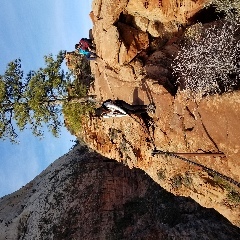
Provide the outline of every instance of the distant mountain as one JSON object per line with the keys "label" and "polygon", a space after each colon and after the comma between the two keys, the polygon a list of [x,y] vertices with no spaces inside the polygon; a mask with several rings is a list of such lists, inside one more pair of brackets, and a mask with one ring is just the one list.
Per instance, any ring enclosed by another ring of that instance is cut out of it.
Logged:
{"label": "distant mountain", "polygon": [[163,189],[141,170],[129,168],[113,160],[105,158],[83,145],[77,145],[68,153],[57,160],[33,180],[16,192],[1,198],[0,203],[0,240],[7,239],[11,240],[54,239],[58,240],[77,239],[89,240],[96,239],[127,239],[165,239],[239,239],[240,229],[236,227],[214,210],[203,208],[191,199],[183,197],[177,197]]}

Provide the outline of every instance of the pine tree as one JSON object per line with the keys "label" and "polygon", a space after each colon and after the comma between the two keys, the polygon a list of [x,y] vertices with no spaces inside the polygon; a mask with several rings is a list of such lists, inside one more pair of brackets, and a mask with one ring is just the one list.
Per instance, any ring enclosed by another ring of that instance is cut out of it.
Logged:
{"label": "pine tree", "polygon": [[53,135],[57,136],[62,125],[61,118],[62,104],[72,98],[69,93],[68,90],[70,83],[70,75],[61,69],[61,65],[64,61],[65,51],[60,51],[55,60],[52,55],[45,56],[45,68],[40,68],[36,71],[30,71],[25,78],[21,66],[21,60],[19,59],[9,63],[4,74],[0,76],[0,138],[4,140],[9,138],[12,142],[16,142],[17,136],[17,129],[22,130],[30,127],[34,135],[39,136],[43,136],[43,126],[46,125]]}

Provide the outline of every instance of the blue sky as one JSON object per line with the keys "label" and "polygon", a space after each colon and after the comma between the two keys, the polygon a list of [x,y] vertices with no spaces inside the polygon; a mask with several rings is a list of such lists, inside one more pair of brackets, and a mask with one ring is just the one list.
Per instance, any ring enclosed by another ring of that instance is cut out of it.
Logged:
{"label": "blue sky", "polygon": [[[4,73],[7,63],[17,58],[21,58],[23,70],[27,73],[30,70],[34,70],[44,66],[44,61],[43,56],[51,53],[55,56],[61,50],[65,50],[70,51],[74,50],[74,45],[83,37],[88,37],[88,33],[92,25],[89,15],[92,0],[1,0],[0,17],[0,74]],[[6,141],[0,141],[0,197],[17,190],[31,180],[43,170],[52,162],[67,152],[72,146],[75,139],[64,127],[59,138],[54,138],[50,133],[46,133],[44,139],[41,140],[33,136],[30,131],[21,132],[19,136],[20,144],[16,145]]]}

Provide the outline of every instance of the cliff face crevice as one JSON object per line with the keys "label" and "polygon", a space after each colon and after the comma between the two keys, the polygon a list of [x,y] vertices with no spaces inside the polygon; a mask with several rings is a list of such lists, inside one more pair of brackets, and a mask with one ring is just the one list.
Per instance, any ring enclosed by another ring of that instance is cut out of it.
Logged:
{"label": "cliff face crevice", "polygon": [[[104,156],[114,159],[127,165],[131,168],[136,167],[145,171],[156,182],[169,191],[177,195],[191,197],[203,206],[215,209],[239,227],[240,215],[239,185],[240,179],[239,164],[238,160],[240,156],[240,129],[239,125],[240,119],[239,91],[213,95],[197,100],[185,96],[181,90],[182,86],[177,90],[174,84],[176,80],[171,65],[179,50],[179,46],[185,27],[192,24],[195,18],[200,19],[196,14],[203,6],[206,1],[156,1],[152,0],[146,1],[129,0],[122,4],[107,0],[104,2],[94,1],[91,16],[93,20],[93,35],[99,57],[95,62],[91,62],[92,71],[95,77],[94,87],[90,94],[95,94],[100,102],[110,98],[123,100],[131,104],[148,104],[153,102],[156,106],[156,112],[149,115],[147,120],[137,116],[130,116],[112,119],[90,119],[86,121],[82,132],[78,133],[90,146]],[[175,156],[158,155],[152,156],[152,152],[154,148],[167,152],[182,153],[194,153],[185,158],[196,163],[196,165]],[[223,153],[223,155],[201,155],[201,153]],[[101,17],[97,10],[101,7]],[[150,122],[151,127],[146,125],[146,121]]]}
{"label": "cliff face crevice", "polygon": [[57,160],[33,180],[19,190],[0,199],[0,239],[25,239],[55,239],[59,240],[74,239],[160,239],[199,239],[199,237],[206,239],[238,239],[240,230],[213,209],[205,209],[189,198],[177,197],[163,189],[141,170],[137,169],[131,169],[113,160],[105,158],[82,145],[78,145],[67,154]]}

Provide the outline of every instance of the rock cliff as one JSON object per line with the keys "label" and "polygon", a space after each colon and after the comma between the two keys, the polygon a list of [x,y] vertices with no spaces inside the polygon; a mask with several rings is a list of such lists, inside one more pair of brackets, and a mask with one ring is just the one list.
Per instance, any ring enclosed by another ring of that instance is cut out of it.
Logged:
{"label": "rock cliff", "polygon": [[[210,96],[197,101],[185,97],[173,84],[171,64],[179,49],[178,42],[183,31],[182,27],[191,24],[204,3],[204,0],[118,0],[93,0],[93,10],[90,15],[94,23],[93,34],[97,49],[98,59],[90,64],[96,80],[90,91],[100,101],[110,98],[114,99],[118,98],[134,104],[146,104],[154,102],[157,111],[144,117],[134,116],[105,120],[93,118],[85,119],[84,126],[79,134],[96,152],[84,145],[77,145],[67,154],[56,161],[32,181],[17,191],[0,199],[0,240],[29,239],[90,239],[184,239],[239,239],[240,213],[239,180],[240,131],[239,122],[240,118],[239,91]],[[156,148],[165,154],[153,156],[151,151]],[[194,153],[187,157],[181,153]],[[210,153],[206,155],[196,155],[199,153]],[[211,153],[223,153],[217,156]]]}
{"label": "rock cliff", "polygon": [[0,199],[0,240],[31,239],[51,239],[62,240],[79,239],[89,240],[96,239],[165,239],[239,239],[240,229],[233,225],[226,219],[214,210],[204,208],[189,198],[177,197],[163,189],[141,170],[137,169],[131,169],[113,160],[105,158],[83,145],[76,145],[69,153],[58,159],[32,181],[17,191]]}
{"label": "rock cliff", "polygon": [[[240,102],[240,91],[209,96],[198,101],[184,96],[181,91],[177,90],[172,82],[172,74],[171,63],[179,49],[178,43],[181,38],[184,27],[197,21],[196,15],[203,6],[206,1],[200,0],[165,0],[158,1],[152,0],[132,0],[126,1],[94,0],[92,4],[92,11],[90,15],[94,25],[92,31],[97,51],[98,59],[90,64],[95,78],[95,83],[90,93],[97,95],[99,101],[110,99],[121,99],[131,104],[148,104],[154,102],[156,106],[156,112],[146,119],[136,116],[128,116],[123,118],[107,119],[87,119],[82,132],[78,133],[91,147],[103,155],[127,165],[131,168],[135,167],[143,170],[156,182],[168,191],[178,195],[190,197],[207,208],[214,208],[236,225],[240,227],[240,196],[239,192],[240,172],[239,164],[240,150]],[[166,154],[152,156],[152,151],[155,147]],[[221,153],[224,155],[201,155],[201,153]],[[194,153],[187,157],[178,153]],[[175,155],[167,154],[173,151]]]}

